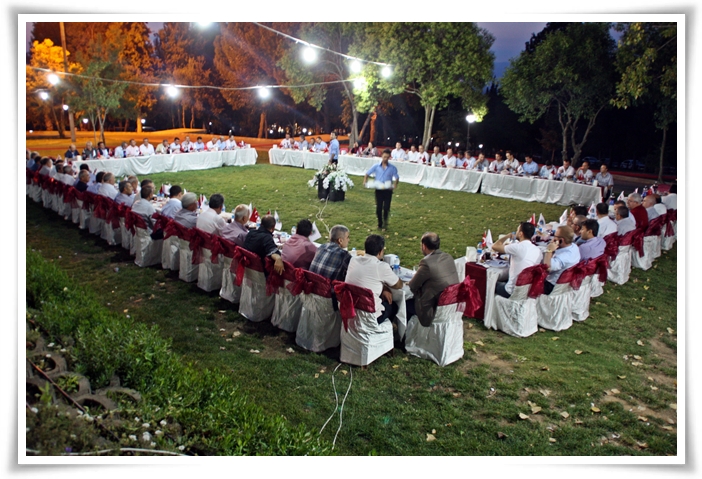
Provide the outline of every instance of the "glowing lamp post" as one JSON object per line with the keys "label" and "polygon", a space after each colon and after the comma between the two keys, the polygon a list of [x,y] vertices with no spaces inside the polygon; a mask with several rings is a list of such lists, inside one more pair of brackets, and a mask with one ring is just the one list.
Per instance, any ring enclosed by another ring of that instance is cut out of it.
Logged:
{"label": "glowing lamp post", "polygon": [[471,113],[466,116],[466,120],[468,125],[467,130],[467,139],[466,148],[470,148],[470,124],[476,121],[476,117],[475,115]]}

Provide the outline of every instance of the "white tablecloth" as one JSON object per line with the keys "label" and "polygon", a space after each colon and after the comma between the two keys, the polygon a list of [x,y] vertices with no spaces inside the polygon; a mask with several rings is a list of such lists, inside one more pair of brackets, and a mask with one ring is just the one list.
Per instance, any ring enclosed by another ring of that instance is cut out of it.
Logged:
{"label": "white tablecloth", "polygon": [[165,172],[172,172],[218,168],[222,166],[237,166],[252,165],[256,163],[257,153],[253,147],[235,150],[211,152],[197,152],[181,154],[155,155],[115,159],[79,161],[74,161],[74,164],[88,163],[92,170],[111,172],[118,178],[131,175],[144,175]]}
{"label": "white tablecloth", "polygon": [[486,173],[482,180],[481,193],[489,195],[527,201],[536,201],[546,203],[553,203],[565,205],[576,204],[590,205],[592,203],[600,203],[600,188],[576,183],[550,180],[531,177],[524,177]]}
{"label": "white tablecloth", "polygon": [[497,282],[500,281],[507,282],[509,279],[509,265],[502,266],[491,266],[487,268],[486,277],[486,286],[484,302],[484,314],[483,318],[486,323],[486,327],[492,327],[487,323],[491,317],[491,311],[493,304],[495,293],[495,287]]}

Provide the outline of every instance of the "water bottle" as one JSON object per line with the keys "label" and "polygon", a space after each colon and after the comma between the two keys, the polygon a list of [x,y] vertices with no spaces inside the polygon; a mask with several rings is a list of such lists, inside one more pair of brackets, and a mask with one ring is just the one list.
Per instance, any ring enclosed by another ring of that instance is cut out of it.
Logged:
{"label": "water bottle", "polygon": [[296,226],[293,226],[291,229],[291,235],[295,235],[296,233]]}
{"label": "water bottle", "polygon": [[477,244],[477,254],[476,258],[478,263],[481,259],[483,254],[482,243],[483,242],[481,242]]}
{"label": "water bottle", "polygon": [[259,216],[256,221],[256,228],[258,229],[260,227],[261,223],[260,216]]}
{"label": "water bottle", "polygon": [[612,206],[614,205],[615,201],[613,195],[611,195],[609,201],[609,205]]}
{"label": "water bottle", "polygon": [[645,198],[647,195],[647,188],[648,187],[644,186],[643,191],[641,195],[642,198]]}
{"label": "water bottle", "polygon": [[356,248],[354,247],[353,246],[351,253],[352,256],[356,256],[357,254]]}

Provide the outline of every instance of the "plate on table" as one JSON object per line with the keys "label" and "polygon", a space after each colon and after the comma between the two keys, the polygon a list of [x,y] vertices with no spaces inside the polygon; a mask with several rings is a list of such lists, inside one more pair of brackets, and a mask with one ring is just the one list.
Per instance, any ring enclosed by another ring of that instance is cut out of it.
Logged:
{"label": "plate on table", "polygon": [[407,282],[411,280],[413,278],[414,274],[414,272],[403,272],[405,273],[401,273],[400,278],[403,282]]}

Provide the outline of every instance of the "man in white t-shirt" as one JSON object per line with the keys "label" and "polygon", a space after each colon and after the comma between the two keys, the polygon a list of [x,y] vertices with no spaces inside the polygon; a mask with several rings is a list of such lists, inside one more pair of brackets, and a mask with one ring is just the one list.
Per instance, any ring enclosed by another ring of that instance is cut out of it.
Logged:
{"label": "man in white t-shirt", "polygon": [[393,272],[389,264],[383,261],[384,253],[384,238],[379,235],[371,234],[365,240],[365,256],[353,256],[349,263],[345,281],[350,284],[369,289],[373,292],[375,303],[375,316],[379,324],[389,318],[394,317],[399,309],[397,303],[393,302],[390,289],[399,289],[403,288],[403,283]]}
{"label": "man in white t-shirt", "polygon": [[417,163],[419,159],[419,153],[415,145],[410,146],[410,150],[407,154],[407,160],[410,162]]}
{"label": "man in white t-shirt", "polygon": [[285,138],[281,140],[280,144],[280,148],[285,149],[290,149],[294,146],[289,133],[286,133],[286,134]]}
{"label": "man in white t-shirt", "polygon": [[440,149],[437,145],[436,147],[435,145],[433,154],[431,156],[431,164],[434,166],[440,166],[443,157],[440,153]]}
{"label": "man in white t-shirt", "polygon": [[150,144],[148,139],[144,137],[143,144],[139,146],[140,154],[140,155],[145,156],[150,155],[154,155],[155,153],[153,145]]}
{"label": "man in white t-shirt", "polygon": [[509,170],[510,174],[517,174],[520,164],[516,157],[512,154],[511,150],[507,150],[505,154],[507,159],[506,159],[504,167]]}
{"label": "man in white t-shirt", "polygon": [[571,161],[568,159],[564,159],[562,166],[558,168],[557,173],[557,177],[560,179],[567,177],[567,178],[572,179],[575,175],[575,169],[571,165]]}
{"label": "man in white t-shirt", "polygon": [[576,172],[575,179],[582,182],[591,183],[594,175],[592,171],[589,167],[589,161],[583,161],[580,168]]}
{"label": "man in white t-shirt", "polygon": [[596,210],[597,220],[599,224],[598,236],[602,238],[612,233],[617,233],[618,230],[617,225],[609,216],[609,205],[606,203],[600,203],[596,205]]}
{"label": "man in white t-shirt", "polygon": [[140,151],[139,146],[136,145],[136,141],[134,139],[130,139],[129,146],[128,145],[125,151],[126,155],[126,157],[133,157],[138,156],[140,155]]}
{"label": "man in white t-shirt", "polygon": [[191,141],[189,136],[185,136],[185,138],[181,145],[181,150],[183,153],[187,153],[193,151],[194,144]]}
{"label": "man in white t-shirt", "polygon": [[488,171],[497,173],[501,173],[504,170],[505,166],[502,156],[499,152],[495,154],[495,159],[494,161],[490,163]]}
{"label": "man in white t-shirt", "polygon": [[[497,282],[495,289],[495,293],[505,298],[509,298],[514,290],[517,278],[522,271],[527,268],[539,264],[542,260],[542,254],[539,248],[532,243],[531,239],[535,233],[535,229],[534,225],[528,222],[523,222],[519,226],[515,235],[511,233],[496,241],[492,246],[492,250],[498,253],[511,255],[508,282]],[[508,239],[512,240],[516,239],[518,241],[505,245],[504,242]]]}
{"label": "man in white t-shirt", "polygon": [[210,197],[208,205],[210,207],[199,215],[196,223],[196,227],[201,230],[218,236],[221,236],[222,229],[226,226],[226,222],[220,215],[221,212],[224,205],[224,197],[220,194],[214,194]]}
{"label": "man in white t-shirt", "polygon": [[173,154],[177,154],[182,153],[180,139],[177,137],[175,137],[173,143],[170,144],[170,152]]}
{"label": "man in white t-shirt", "polygon": [[429,162],[429,155],[425,150],[423,145],[419,145],[418,148],[418,160],[417,158],[418,163],[420,163],[425,164]]}
{"label": "man in white t-shirt", "polygon": [[213,136],[211,140],[207,142],[206,146],[206,150],[209,151],[218,151],[218,147],[217,145],[218,141],[218,137],[216,136],[217,135]]}
{"label": "man in white t-shirt", "polygon": [[442,161],[446,168],[456,168],[457,162],[457,158],[453,155],[453,151],[452,148],[448,148],[447,151],[446,155],[442,158]]}
{"label": "man in white t-shirt", "polygon": [[226,150],[234,150],[238,148],[235,138],[233,134],[230,134],[228,139],[226,140],[225,145]]}
{"label": "man in white t-shirt", "polygon": [[396,144],[396,148],[391,151],[391,158],[392,160],[401,161],[405,161],[408,159],[407,154],[402,148],[401,142],[397,142]]}

